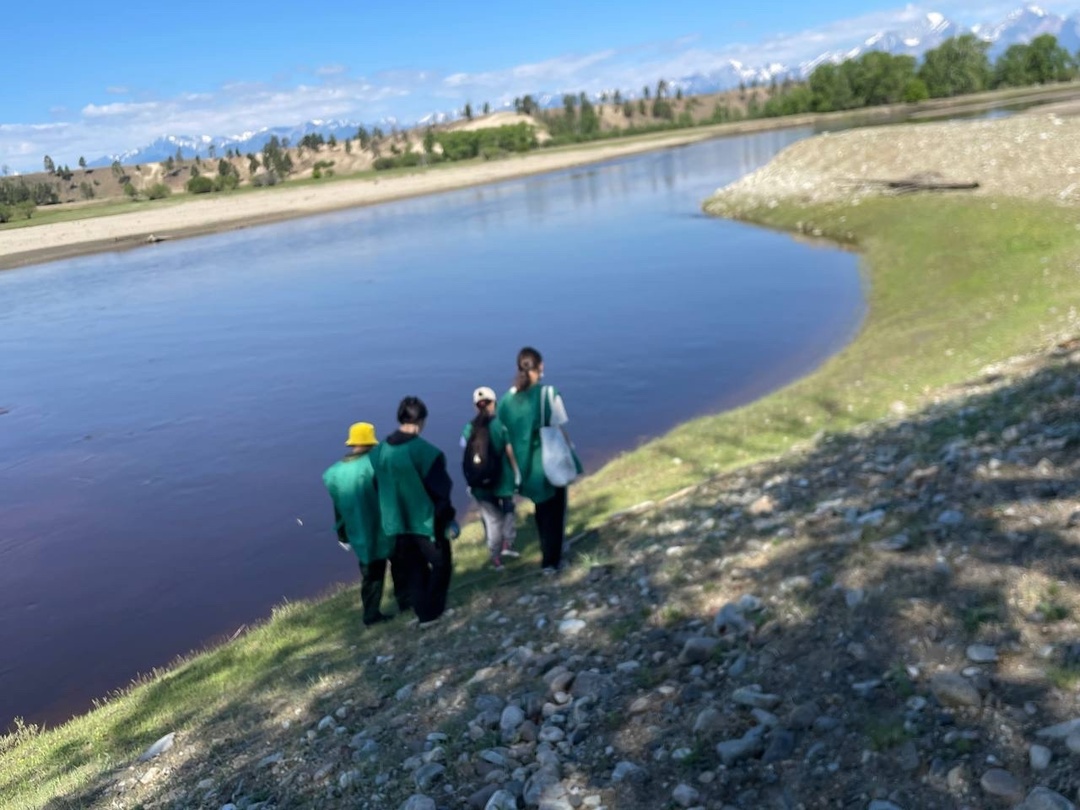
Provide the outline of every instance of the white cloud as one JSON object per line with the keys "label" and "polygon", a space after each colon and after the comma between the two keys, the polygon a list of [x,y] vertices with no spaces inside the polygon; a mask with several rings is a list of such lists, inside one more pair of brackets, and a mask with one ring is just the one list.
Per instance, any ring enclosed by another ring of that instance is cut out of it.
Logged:
{"label": "white cloud", "polygon": [[130,93],[129,88],[122,86],[110,86],[105,88],[105,92],[112,95],[126,95]]}
{"label": "white cloud", "polygon": [[[721,69],[734,60],[752,66],[774,63],[796,64],[827,51],[845,50],[877,32],[903,28],[924,16],[929,7],[906,5],[799,31],[779,33],[757,43],[735,42],[720,48],[707,48],[696,33],[672,41],[647,43],[632,48],[563,55],[545,60],[472,73],[439,74],[426,69],[386,71],[367,78],[349,76],[345,65],[327,64],[307,73],[319,77],[310,84],[227,82],[210,92],[186,92],[167,99],[154,99],[152,94],[140,93],[140,102],[87,103],[80,115],[63,123],[0,124],[0,153],[16,168],[35,171],[44,153],[73,164],[81,154],[91,159],[146,144],[164,134],[188,136],[221,135],[317,119],[347,118],[369,122],[392,116],[403,121],[415,120],[432,111],[459,108],[465,101],[503,103],[524,93],[596,91],[618,88],[629,92],[662,78],[673,78]],[[1003,15],[995,0],[954,0],[935,7],[960,22],[996,22]],[[129,94],[127,87],[108,87],[108,95]],[[1016,0],[1004,0],[1006,13]]]}

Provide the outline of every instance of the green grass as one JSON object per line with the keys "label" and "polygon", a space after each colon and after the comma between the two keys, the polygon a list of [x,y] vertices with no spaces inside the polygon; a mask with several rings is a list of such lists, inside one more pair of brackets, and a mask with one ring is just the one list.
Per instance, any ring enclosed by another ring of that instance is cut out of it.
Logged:
{"label": "green grass", "polygon": [[1080,665],[1072,664],[1061,664],[1052,666],[1047,669],[1047,677],[1051,684],[1057,688],[1064,691],[1074,691],[1080,684]]}
{"label": "green grass", "polygon": [[870,721],[864,731],[869,740],[873,750],[880,752],[895,748],[907,740],[910,736],[904,728],[903,721],[900,717],[885,717]]}
{"label": "green grass", "polygon": [[[925,389],[973,378],[985,364],[1034,347],[1065,326],[1065,314],[1080,303],[1080,235],[1077,212],[1050,205],[967,197],[914,197],[866,201],[859,207],[776,208],[742,213],[745,217],[773,227],[792,229],[798,221],[859,244],[864,253],[869,308],[865,324],[853,343],[807,378],[740,410],[693,421],[633,452],[621,456],[573,489],[570,532],[598,524],[613,512],[648,499],[658,499],[715,472],[774,455],[824,432],[839,432],[886,415],[896,399],[912,405]],[[311,687],[343,673],[361,673],[371,647],[402,633],[399,622],[365,631],[359,627],[356,589],[349,589],[320,602],[293,604],[275,611],[274,618],[227,645],[194,658],[111,699],[94,712],[45,733],[25,729],[0,740],[0,807],[41,808],[49,799],[97,783],[105,772],[125,764],[161,734],[229,722],[240,728],[263,720],[260,707],[283,699],[308,704]],[[490,571],[476,525],[456,543],[455,602],[459,605],[501,581]],[[513,565],[502,581],[536,567],[535,540],[522,532],[530,554]],[[886,747],[902,738],[891,723],[868,731],[876,746]],[[390,687],[373,675],[364,681],[375,696]],[[639,687],[648,689],[659,673],[641,673]],[[1061,682],[1075,683],[1073,672]],[[629,621],[619,632],[632,632]]]}

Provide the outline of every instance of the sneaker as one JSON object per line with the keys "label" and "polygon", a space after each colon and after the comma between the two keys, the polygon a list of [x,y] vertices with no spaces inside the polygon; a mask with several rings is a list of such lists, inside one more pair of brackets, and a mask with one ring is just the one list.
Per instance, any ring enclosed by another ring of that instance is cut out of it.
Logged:
{"label": "sneaker", "polygon": [[552,577],[558,574],[558,569],[554,567],[546,567],[542,569],[542,575],[546,577]]}
{"label": "sneaker", "polygon": [[521,556],[519,552],[509,547],[504,547],[501,552],[503,557],[518,558]]}
{"label": "sneaker", "polygon": [[491,560],[492,565],[494,570],[500,572],[505,570],[503,563],[498,559],[496,558]]}

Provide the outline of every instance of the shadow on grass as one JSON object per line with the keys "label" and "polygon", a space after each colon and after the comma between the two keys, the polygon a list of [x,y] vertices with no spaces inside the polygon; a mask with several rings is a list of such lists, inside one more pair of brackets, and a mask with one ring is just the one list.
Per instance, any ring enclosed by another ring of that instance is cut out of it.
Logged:
{"label": "shadow on grass", "polygon": [[[547,690],[539,675],[556,662],[597,673],[599,696],[579,709],[588,732],[561,755],[574,779],[621,809],[667,807],[673,779],[693,782],[711,807],[865,806],[868,798],[888,798],[903,807],[943,808],[985,800],[977,784],[992,755],[1026,785],[1072,791],[1067,753],[1041,774],[1031,774],[1026,755],[1034,730],[1076,715],[1062,652],[1076,642],[1080,540],[1069,519],[1080,493],[1079,367],[1064,361],[1015,382],[985,379],[966,396],[915,416],[825,436],[809,450],[717,478],[663,508],[625,516],[591,533],[572,550],[579,561],[562,583],[538,586],[535,532],[528,517],[521,524],[524,558],[501,575],[475,567],[455,577],[451,616],[433,633],[406,628],[402,619],[367,631],[360,627],[356,588],[347,589],[320,605],[284,610],[265,645],[232,645],[130,695],[107,741],[121,767],[85,789],[44,804],[51,810],[105,803],[106,791],[146,770],[123,770],[140,749],[168,731],[179,730],[177,749],[159,760],[169,771],[144,786],[129,786],[143,805],[216,806],[241,796],[282,807],[353,806],[361,795],[394,808],[415,789],[407,775],[376,789],[374,777],[431,746],[427,734],[447,733],[446,782],[461,790],[484,783],[474,752],[499,745],[497,733],[470,737],[481,692],[522,699],[538,726]],[[757,722],[729,701],[734,688],[754,683],[779,696],[778,717],[814,700],[821,727],[795,730],[794,748],[782,764],[767,765],[756,759],[720,768],[714,743],[739,736]],[[725,640],[698,671],[678,661],[685,639],[709,631],[718,607],[752,592],[764,600],[749,637]],[[980,708],[962,709],[939,704],[928,684],[934,672],[965,669],[964,649],[974,643],[992,645],[1002,658],[969,677],[983,697]],[[32,776],[44,784],[80,760],[86,745],[73,739],[51,748]],[[634,787],[610,785],[611,767],[626,758],[654,771],[654,779]],[[607,499],[575,504],[570,535],[612,508]],[[554,629],[569,608],[588,618],[589,635],[579,643]],[[347,744],[354,733],[366,731],[377,742],[383,764],[370,762]],[[301,739],[325,715],[346,727],[348,736]],[[695,717],[711,706],[721,713],[715,737],[693,733]],[[354,787],[312,781],[321,768],[359,774]],[[945,776],[959,766],[972,786],[965,796]],[[213,693],[218,698],[198,706],[175,696]],[[285,752],[287,766],[258,765],[275,752]],[[908,540],[890,551],[877,545],[902,535]],[[229,670],[246,673],[242,680],[216,682]],[[630,708],[643,697],[651,702],[645,712]],[[769,507],[750,508],[767,494]],[[205,778],[213,788],[193,790]]]}

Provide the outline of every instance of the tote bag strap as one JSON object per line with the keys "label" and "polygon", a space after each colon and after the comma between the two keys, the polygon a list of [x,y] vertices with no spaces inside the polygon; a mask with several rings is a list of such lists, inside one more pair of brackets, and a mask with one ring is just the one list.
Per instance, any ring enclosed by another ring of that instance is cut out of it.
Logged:
{"label": "tote bag strap", "polygon": [[[546,385],[541,387],[541,401],[540,405],[541,413],[541,428],[548,427],[548,421],[550,414],[551,405],[549,399],[551,387]],[[545,415],[545,403],[548,407],[548,415]]]}

